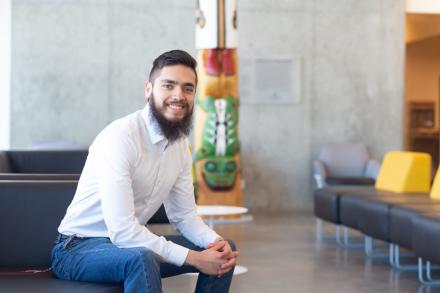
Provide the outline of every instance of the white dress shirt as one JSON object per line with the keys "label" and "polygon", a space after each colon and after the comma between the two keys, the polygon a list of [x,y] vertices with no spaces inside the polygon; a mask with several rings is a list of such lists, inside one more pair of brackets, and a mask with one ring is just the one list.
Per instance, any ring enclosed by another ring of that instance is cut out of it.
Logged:
{"label": "white dress shirt", "polygon": [[192,161],[187,138],[183,138],[171,143],[163,136],[147,105],[144,109],[117,120],[105,128],[96,138],[90,147],[89,154],[79,181],[76,193],[58,229],[60,233],[67,235],[76,235],[80,237],[109,237],[114,244],[121,248],[144,247],[159,255],[166,261],[179,266],[183,265],[189,250],[149,231],[145,225],[162,203],[172,226],[184,236],[198,246],[205,247],[221,237],[206,225],[197,214],[191,174]]}

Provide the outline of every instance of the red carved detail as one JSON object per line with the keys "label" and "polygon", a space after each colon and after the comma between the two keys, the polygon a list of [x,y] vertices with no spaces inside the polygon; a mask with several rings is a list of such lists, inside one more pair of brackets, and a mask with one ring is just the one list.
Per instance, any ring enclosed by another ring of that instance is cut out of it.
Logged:
{"label": "red carved detail", "polygon": [[205,66],[206,73],[210,75],[219,75],[220,73],[220,65],[218,60],[217,49],[206,49]]}
{"label": "red carved detail", "polygon": [[226,48],[222,50],[222,57],[223,73],[226,75],[231,75],[235,74],[235,64],[234,60],[233,49],[226,49]]}

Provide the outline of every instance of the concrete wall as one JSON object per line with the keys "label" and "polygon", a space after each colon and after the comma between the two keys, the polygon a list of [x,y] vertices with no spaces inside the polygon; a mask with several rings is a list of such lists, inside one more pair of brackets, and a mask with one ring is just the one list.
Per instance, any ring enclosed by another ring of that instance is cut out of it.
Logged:
{"label": "concrete wall", "polygon": [[11,0],[0,1],[0,149],[6,149],[10,147],[10,103],[11,61]]}
{"label": "concrete wall", "polygon": [[[302,59],[301,80],[301,97],[298,103],[279,104],[273,103],[242,103],[240,111],[240,125],[244,176],[246,181],[245,205],[253,209],[307,209],[311,207],[312,187],[310,164],[323,142],[364,141],[375,156],[380,157],[388,150],[402,148],[403,67],[404,43],[404,2],[392,0],[344,1],[322,0],[307,1],[299,0],[284,1],[254,0],[239,0],[239,56],[241,61],[284,57]],[[163,51],[174,48],[183,48],[194,54],[194,21],[195,1],[166,0],[162,1],[122,0],[67,1],[45,0],[35,1],[13,0],[12,66],[12,145],[18,147],[25,146],[38,141],[63,139],[80,144],[89,144],[98,131],[112,120],[143,106],[143,83],[153,58]],[[255,76],[244,63],[240,66],[247,76]],[[249,87],[249,78],[243,79],[242,88]],[[248,91],[243,91],[242,100],[250,99]]]}

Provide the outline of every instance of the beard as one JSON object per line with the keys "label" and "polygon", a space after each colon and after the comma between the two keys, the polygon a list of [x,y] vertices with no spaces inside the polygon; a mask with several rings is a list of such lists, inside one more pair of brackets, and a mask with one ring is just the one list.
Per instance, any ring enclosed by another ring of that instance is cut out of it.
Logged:
{"label": "beard", "polygon": [[[192,126],[192,121],[193,108],[190,109],[188,104],[186,103],[185,108],[186,106],[188,110],[184,117],[179,120],[175,121],[170,120],[165,117],[161,111],[161,110],[156,107],[155,99],[152,93],[148,100],[149,105],[153,116],[157,122],[160,129],[165,137],[171,142],[173,142],[180,138],[184,136],[188,136],[191,130]],[[163,103],[163,107],[166,107],[165,103]]]}

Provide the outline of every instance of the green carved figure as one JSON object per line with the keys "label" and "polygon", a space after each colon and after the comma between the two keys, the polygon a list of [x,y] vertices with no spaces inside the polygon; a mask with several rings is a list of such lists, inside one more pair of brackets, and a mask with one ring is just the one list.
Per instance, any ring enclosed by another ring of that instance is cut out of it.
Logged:
{"label": "green carved figure", "polygon": [[202,103],[198,98],[196,102],[207,114],[207,118],[202,133],[202,142],[201,147],[195,152],[195,161],[206,159],[202,172],[205,181],[211,189],[231,189],[234,185],[238,169],[234,157],[239,151],[238,130],[237,132],[238,120],[238,103],[237,99],[231,97],[227,97],[219,99],[209,96]]}

